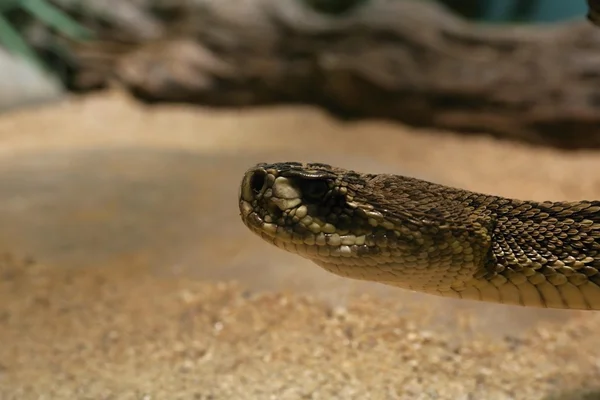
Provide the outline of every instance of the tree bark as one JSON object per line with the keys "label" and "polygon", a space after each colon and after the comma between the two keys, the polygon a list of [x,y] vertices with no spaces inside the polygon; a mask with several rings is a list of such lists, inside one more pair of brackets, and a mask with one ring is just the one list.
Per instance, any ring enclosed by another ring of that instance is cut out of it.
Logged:
{"label": "tree bark", "polygon": [[464,132],[481,132],[529,143],[568,148],[600,148],[600,31],[586,20],[545,26],[488,26],[467,22],[431,1],[397,1],[374,0],[363,2],[339,15],[321,14],[300,0],[195,0],[195,7],[172,13],[166,37],[133,45],[119,45],[114,41],[73,47],[81,65],[79,73],[113,78],[141,99],[154,102],[185,102],[217,106],[240,106],[291,103],[318,104],[341,118],[380,118],[396,120],[415,126],[440,128]]}

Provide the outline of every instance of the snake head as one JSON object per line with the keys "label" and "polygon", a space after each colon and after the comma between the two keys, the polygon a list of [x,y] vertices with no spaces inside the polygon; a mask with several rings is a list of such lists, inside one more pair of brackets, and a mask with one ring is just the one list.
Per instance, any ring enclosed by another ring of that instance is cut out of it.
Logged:
{"label": "snake head", "polygon": [[404,260],[413,264],[417,259],[414,253],[430,243],[418,228],[408,229],[409,225],[398,225],[399,221],[385,217],[386,210],[385,199],[372,197],[373,184],[378,184],[377,175],[363,174],[323,164],[311,163],[305,164],[291,163],[259,164],[245,172],[239,191],[239,207],[242,220],[249,229],[266,241],[279,248],[311,260],[318,265],[335,274],[356,279],[386,281],[392,281],[396,272],[388,266]]}
{"label": "snake head", "polygon": [[[448,190],[436,185],[401,176],[364,174],[323,164],[287,162],[270,164],[259,164],[245,172],[239,191],[239,207],[242,220],[251,231],[276,247],[309,259],[332,273],[356,279],[370,280],[423,290],[464,280],[479,263],[489,244],[479,236],[486,234],[485,229],[469,226],[469,216],[454,215],[452,210],[467,211],[456,194],[467,192]],[[465,277],[458,276],[458,263],[464,264]],[[441,269],[439,274],[427,273],[433,268]]]}
{"label": "snake head", "polygon": [[249,229],[264,239],[280,248],[316,261],[344,257],[348,258],[360,256],[378,251],[374,242],[372,246],[367,245],[367,236],[375,228],[368,223],[367,211],[353,201],[359,175],[350,171],[334,168],[326,164],[312,163],[305,164],[290,162],[291,163],[259,164],[245,173],[239,192],[239,206],[242,220]]}

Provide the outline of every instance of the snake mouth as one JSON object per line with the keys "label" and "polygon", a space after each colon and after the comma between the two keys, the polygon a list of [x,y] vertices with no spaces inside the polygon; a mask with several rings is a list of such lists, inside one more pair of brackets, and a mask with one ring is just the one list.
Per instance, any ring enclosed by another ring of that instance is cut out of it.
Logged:
{"label": "snake mouth", "polygon": [[348,200],[348,189],[325,171],[316,170],[294,169],[294,163],[286,163],[292,168],[283,168],[274,164],[260,164],[246,172],[242,181],[239,194],[239,205],[241,217],[245,225],[253,232],[271,244],[288,251],[318,261],[324,261],[334,258],[350,259],[379,254],[380,248],[376,242],[375,229],[357,207]]}

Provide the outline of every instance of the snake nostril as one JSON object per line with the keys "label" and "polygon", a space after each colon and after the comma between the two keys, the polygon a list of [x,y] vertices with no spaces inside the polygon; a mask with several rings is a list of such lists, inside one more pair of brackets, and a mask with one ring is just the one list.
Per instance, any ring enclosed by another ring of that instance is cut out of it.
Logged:
{"label": "snake nostril", "polygon": [[250,187],[255,196],[256,195],[260,194],[264,187],[266,182],[266,174],[265,172],[261,170],[256,170],[252,175],[250,179]]}

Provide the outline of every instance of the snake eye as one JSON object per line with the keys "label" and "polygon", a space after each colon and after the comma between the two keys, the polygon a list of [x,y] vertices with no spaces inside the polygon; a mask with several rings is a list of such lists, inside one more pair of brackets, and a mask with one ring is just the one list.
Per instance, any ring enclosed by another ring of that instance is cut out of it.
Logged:
{"label": "snake eye", "polygon": [[323,196],[328,192],[329,188],[327,181],[323,180],[317,180],[307,179],[302,181],[300,186],[302,193],[303,197],[309,200],[322,200]]}

